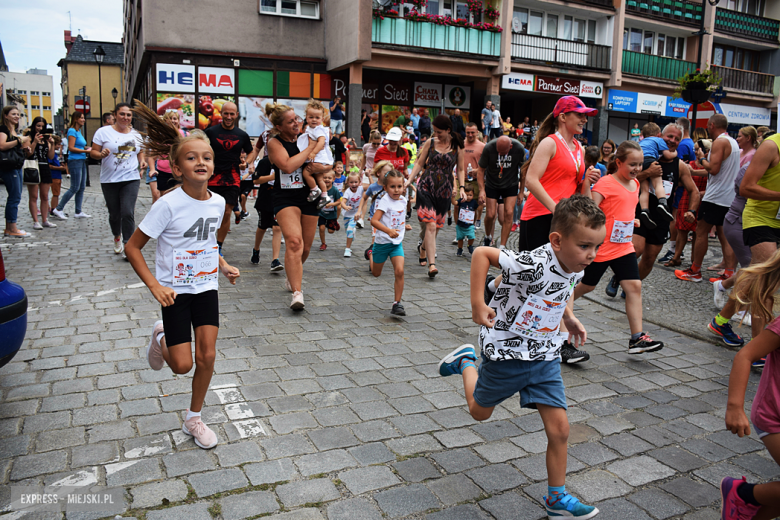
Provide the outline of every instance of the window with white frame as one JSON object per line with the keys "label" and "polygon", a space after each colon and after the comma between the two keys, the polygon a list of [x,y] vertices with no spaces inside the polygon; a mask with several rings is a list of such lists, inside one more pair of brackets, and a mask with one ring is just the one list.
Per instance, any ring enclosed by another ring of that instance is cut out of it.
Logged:
{"label": "window with white frame", "polygon": [[319,0],[260,0],[260,13],[265,14],[294,17],[319,19]]}
{"label": "window with white frame", "polygon": [[596,21],[578,18],[571,16],[519,8],[514,8],[512,30],[516,33],[581,42],[594,43],[596,38]]}
{"label": "window with white frame", "polygon": [[719,7],[744,13],[759,16],[763,16],[766,0],[722,0],[721,4],[719,4]]}
{"label": "window with white frame", "polygon": [[[424,9],[424,13],[434,15],[447,16],[456,19],[464,19],[472,23],[479,23],[482,21],[481,16],[473,16],[469,11],[467,2],[464,0],[429,0],[427,5]],[[409,3],[404,3],[402,8],[404,16],[413,10],[413,4]]]}
{"label": "window with white frame", "polygon": [[638,53],[651,54],[682,60],[685,55],[685,37],[676,37],[661,33],[634,28],[628,28],[624,29],[623,49]]}
{"label": "window with white frame", "polygon": [[47,96],[51,96],[51,92],[43,92],[42,95]]}

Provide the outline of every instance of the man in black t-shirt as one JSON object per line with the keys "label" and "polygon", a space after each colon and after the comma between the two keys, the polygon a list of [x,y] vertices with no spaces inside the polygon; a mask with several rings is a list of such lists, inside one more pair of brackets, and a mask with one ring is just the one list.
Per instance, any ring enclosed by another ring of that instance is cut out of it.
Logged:
{"label": "man in black t-shirt", "polygon": [[248,154],[252,153],[252,143],[247,133],[237,127],[238,115],[237,106],[231,102],[226,102],[222,108],[222,124],[209,127],[205,132],[214,151],[214,173],[208,184],[209,190],[220,195],[225,199],[226,203],[222,224],[217,234],[217,241],[221,252],[223,242],[230,228],[231,213],[234,207],[238,205],[240,190],[240,167],[242,150]]}
{"label": "man in black t-shirt", "polygon": [[520,189],[520,170],[525,158],[525,149],[519,141],[505,136],[501,136],[485,144],[479,160],[477,176],[480,190],[479,197],[480,204],[486,204],[485,229],[484,245],[491,246],[497,213],[498,205],[504,203],[504,215],[498,216],[502,226],[501,231],[500,248],[505,248],[511,230],[514,209]]}

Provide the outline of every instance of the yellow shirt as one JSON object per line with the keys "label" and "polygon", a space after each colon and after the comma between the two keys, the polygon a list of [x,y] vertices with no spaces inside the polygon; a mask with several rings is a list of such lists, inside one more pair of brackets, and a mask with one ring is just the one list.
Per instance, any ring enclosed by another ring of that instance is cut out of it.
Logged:
{"label": "yellow shirt", "polygon": [[[780,201],[771,201],[748,199],[742,217],[744,229],[762,226],[767,226],[773,228],[780,228]],[[769,190],[780,192],[780,163],[774,167],[768,169],[760,179],[757,184],[762,187]],[[775,134],[765,139],[765,141],[772,141],[780,150],[780,134]]]}

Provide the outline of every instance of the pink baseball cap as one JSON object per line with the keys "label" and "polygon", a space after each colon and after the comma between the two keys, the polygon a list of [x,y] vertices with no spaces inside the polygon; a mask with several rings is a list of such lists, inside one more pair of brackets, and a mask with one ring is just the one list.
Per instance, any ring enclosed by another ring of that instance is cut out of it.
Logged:
{"label": "pink baseball cap", "polygon": [[580,113],[589,116],[593,116],[599,113],[597,109],[590,108],[585,105],[582,100],[575,96],[564,96],[558,100],[553,111],[553,116],[558,117],[561,113],[574,112]]}

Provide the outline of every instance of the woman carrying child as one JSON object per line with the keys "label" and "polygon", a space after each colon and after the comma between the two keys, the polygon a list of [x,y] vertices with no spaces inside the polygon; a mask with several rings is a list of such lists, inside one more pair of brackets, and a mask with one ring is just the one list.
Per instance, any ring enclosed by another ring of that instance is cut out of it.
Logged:
{"label": "woman carrying child", "polygon": [[318,209],[322,209],[325,205],[334,202],[327,193],[328,189],[323,180],[323,174],[332,170],[334,160],[332,152],[328,145],[329,135],[329,128],[323,124],[327,112],[323,104],[311,98],[306,106],[305,121],[306,125],[303,134],[298,137],[298,149],[306,149],[310,142],[314,142],[315,146],[309,155],[308,160],[309,164],[303,169],[303,177],[305,184],[311,189],[306,201],[312,202],[318,200]]}

